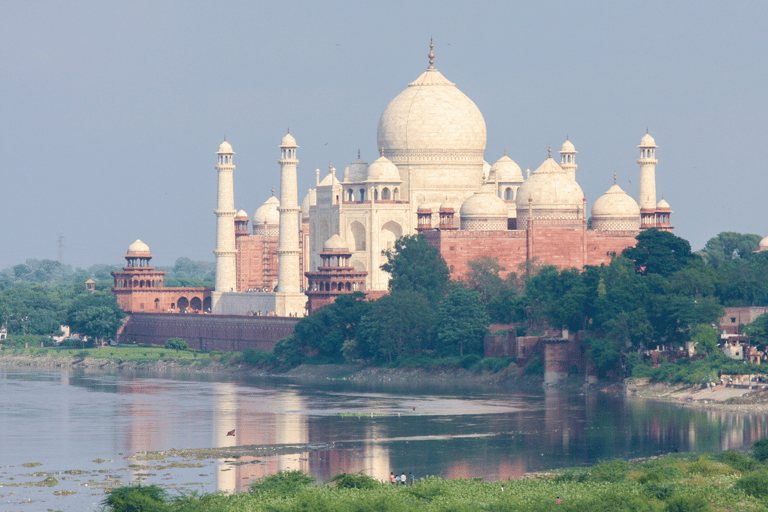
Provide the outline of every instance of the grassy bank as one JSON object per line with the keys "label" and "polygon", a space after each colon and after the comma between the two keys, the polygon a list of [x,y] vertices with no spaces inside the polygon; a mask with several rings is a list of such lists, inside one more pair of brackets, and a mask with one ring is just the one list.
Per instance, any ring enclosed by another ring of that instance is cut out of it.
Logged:
{"label": "grassy bank", "polygon": [[[129,492],[153,492],[158,509],[146,508],[141,510],[162,510],[177,512],[212,511],[259,511],[282,512],[305,511],[435,511],[493,511],[497,512],[592,511],[676,512],[765,511],[768,497],[768,467],[756,458],[737,452],[725,452],[718,455],[674,455],[634,462],[615,460],[589,468],[535,475],[529,478],[500,482],[484,482],[480,480],[447,480],[431,477],[415,481],[414,485],[393,485],[376,481],[362,474],[341,474],[321,484],[301,472],[284,472],[260,479],[252,484],[249,492],[236,494],[170,495],[158,488],[120,488],[111,492],[122,496]],[[124,508],[106,506],[106,510],[129,510]]]}

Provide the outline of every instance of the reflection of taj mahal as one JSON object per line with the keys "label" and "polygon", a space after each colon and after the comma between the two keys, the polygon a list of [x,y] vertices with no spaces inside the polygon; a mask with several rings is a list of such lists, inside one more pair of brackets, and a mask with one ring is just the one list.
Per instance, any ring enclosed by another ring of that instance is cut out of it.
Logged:
{"label": "reflection of taj mahal", "polygon": [[639,230],[652,227],[671,231],[669,204],[655,199],[656,142],[647,132],[640,141],[639,204],[614,183],[591,207],[591,224],[586,199],[576,179],[576,149],[568,139],[561,145],[559,164],[550,154],[536,170],[524,172],[505,152],[492,166],[485,161],[486,124],[477,106],[434,67],[434,53],[430,50],[428,68],[388,104],[380,118],[377,131],[379,157],[369,165],[359,156],[338,175],[332,164],[324,176],[316,169],[315,185],[298,204],[297,178],[299,145],[289,132],[280,143],[281,186],[279,199],[273,195],[254,213],[250,231],[248,213],[234,210],[234,150],[225,140],[218,149],[218,188],[216,248],[216,285],[210,299],[215,314],[243,315],[275,312],[278,316],[298,316],[356,290],[380,294],[387,290],[389,276],[379,267],[385,262],[381,251],[392,248],[396,238],[420,232],[440,251],[450,268],[452,278],[460,278],[468,269],[467,262],[486,256],[494,258],[508,271],[515,271],[529,259],[566,268],[607,263],[612,255],[634,244]]}

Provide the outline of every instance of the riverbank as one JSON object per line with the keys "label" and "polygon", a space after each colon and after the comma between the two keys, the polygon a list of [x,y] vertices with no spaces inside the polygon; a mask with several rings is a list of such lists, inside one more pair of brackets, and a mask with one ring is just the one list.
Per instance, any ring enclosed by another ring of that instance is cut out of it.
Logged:
{"label": "riverbank", "polygon": [[751,387],[725,386],[708,387],[699,385],[671,384],[652,382],[647,379],[628,379],[621,385],[614,388],[621,389],[629,397],[674,403],[679,406],[700,409],[737,412],[764,413],[768,412],[768,386],[762,384]]}

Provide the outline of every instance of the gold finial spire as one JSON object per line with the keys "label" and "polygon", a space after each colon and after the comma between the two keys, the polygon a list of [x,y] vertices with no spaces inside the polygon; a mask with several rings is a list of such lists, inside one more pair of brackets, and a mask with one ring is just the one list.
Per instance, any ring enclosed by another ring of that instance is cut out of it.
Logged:
{"label": "gold finial spire", "polygon": [[569,136],[567,133],[567,137],[566,140],[568,141],[569,140]]}
{"label": "gold finial spire", "polygon": [[380,149],[380,156],[383,157],[384,157],[384,149],[383,145]]}
{"label": "gold finial spire", "polygon": [[224,135],[224,140],[226,143],[226,135]]}
{"label": "gold finial spire", "polygon": [[646,129],[646,134],[650,133],[649,132],[648,126]]}
{"label": "gold finial spire", "polygon": [[551,158],[551,145],[548,145],[548,158]]}
{"label": "gold finial spire", "polygon": [[614,185],[616,185],[617,181],[617,175],[614,171]]}
{"label": "gold finial spire", "polygon": [[504,156],[507,156],[507,148],[505,145],[504,150]]}
{"label": "gold finial spire", "polygon": [[430,39],[430,53],[428,54],[429,60],[429,67],[426,69],[435,69],[434,64],[433,66],[434,62],[435,55],[433,51],[434,46],[432,40],[432,36]]}
{"label": "gold finial spire", "polygon": [[272,196],[274,196],[274,185],[271,189]]}
{"label": "gold finial spire", "polygon": [[333,166],[331,161],[329,161],[329,173],[331,173],[333,169]]}
{"label": "gold finial spire", "polygon": [[359,148],[358,151],[358,161],[360,158],[360,154],[361,156],[360,150]]}
{"label": "gold finial spire", "polygon": [[289,126],[287,129],[287,132],[289,135],[290,131]]}

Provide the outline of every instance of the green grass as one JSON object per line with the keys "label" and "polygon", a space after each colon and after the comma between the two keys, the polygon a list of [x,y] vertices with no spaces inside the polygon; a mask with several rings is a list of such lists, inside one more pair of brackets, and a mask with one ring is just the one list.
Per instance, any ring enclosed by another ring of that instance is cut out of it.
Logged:
{"label": "green grass", "polygon": [[[425,512],[474,511],[505,512],[586,511],[685,512],[766,511],[766,489],[768,485],[768,466],[745,464],[742,457],[730,452],[724,456],[713,456],[690,454],[671,455],[646,461],[607,461],[592,467],[558,471],[553,476],[496,482],[485,482],[479,479],[467,480],[448,480],[432,477],[422,479],[412,486],[395,486],[367,478],[362,474],[338,475],[321,484],[302,472],[284,472],[255,481],[248,492],[231,495],[220,493],[169,496],[165,502],[168,511],[234,511],[245,510],[254,512],[331,511],[414,511]],[[554,502],[558,497],[563,500],[559,506]]]}

